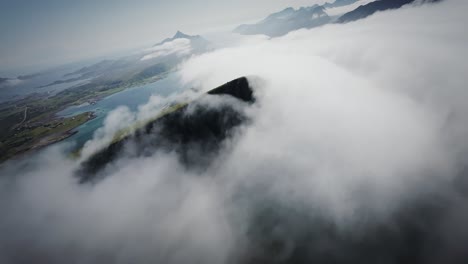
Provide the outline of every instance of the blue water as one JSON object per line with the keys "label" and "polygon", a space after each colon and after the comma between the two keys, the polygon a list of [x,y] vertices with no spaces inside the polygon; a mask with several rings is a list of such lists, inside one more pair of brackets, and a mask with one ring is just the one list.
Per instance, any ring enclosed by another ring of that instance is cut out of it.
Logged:
{"label": "blue water", "polygon": [[95,118],[75,129],[79,132],[67,139],[68,142],[74,142],[76,147],[81,147],[87,141],[91,139],[95,131],[102,126],[108,112],[112,111],[119,106],[127,106],[131,111],[136,111],[140,105],[146,104],[152,95],[158,95],[164,97],[166,97],[174,93],[183,91],[186,88],[180,84],[177,74],[171,72],[167,77],[156,82],[138,87],[131,88],[107,97],[93,105],[87,104],[70,107],[58,113],[61,116],[70,116],[89,111],[93,111],[98,116]]}

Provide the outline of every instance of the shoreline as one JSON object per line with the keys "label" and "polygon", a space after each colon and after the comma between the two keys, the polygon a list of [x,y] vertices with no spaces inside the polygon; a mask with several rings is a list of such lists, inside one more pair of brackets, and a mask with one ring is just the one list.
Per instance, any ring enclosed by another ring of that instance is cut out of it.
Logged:
{"label": "shoreline", "polygon": [[[124,85],[120,87],[105,91],[104,93],[95,95],[94,97],[81,99],[59,106],[54,111],[46,112],[27,120],[22,126],[16,128],[16,133],[10,137],[0,142],[0,152],[4,152],[0,154],[0,165],[9,160],[18,158],[33,152],[63,141],[79,133],[79,127],[98,117],[94,108],[84,112],[74,112],[63,115],[59,113],[72,108],[96,104],[105,99],[125,91],[133,89],[157,82],[166,78],[173,71],[170,71],[160,75],[128,86]],[[89,115],[85,121],[74,124],[64,131],[54,132],[50,130],[60,129],[61,122],[66,122],[83,116],[84,115]],[[36,99],[40,101],[41,95],[37,95]],[[39,132],[36,130],[42,130]]]}
{"label": "shoreline", "polygon": [[[8,150],[4,156],[0,157],[0,165],[4,163],[9,160],[14,160],[20,158],[54,144],[63,141],[79,132],[77,129],[80,126],[98,117],[94,112],[85,112],[74,116],[66,118],[60,117],[55,118],[48,121],[58,124],[55,128],[46,127],[49,129],[61,129],[61,126],[66,126],[66,123],[72,123],[66,130],[44,135],[45,136],[38,137],[34,139],[30,138],[26,138],[27,141],[17,147],[12,147]],[[40,127],[36,127],[35,129],[44,128],[45,125]],[[84,118],[84,120],[80,119]]]}

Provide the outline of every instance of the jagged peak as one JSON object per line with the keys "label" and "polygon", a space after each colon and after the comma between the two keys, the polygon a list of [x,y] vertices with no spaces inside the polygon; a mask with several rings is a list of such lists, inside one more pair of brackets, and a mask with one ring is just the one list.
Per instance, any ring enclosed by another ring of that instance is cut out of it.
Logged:
{"label": "jagged peak", "polygon": [[179,30],[178,30],[172,38],[167,38],[161,42],[154,45],[155,46],[161,45],[167,42],[169,42],[177,39],[181,39],[183,38],[192,40],[195,39],[200,39],[201,37],[200,35],[196,35],[192,36],[184,33]]}
{"label": "jagged peak", "polygon": [[185,38],[192,37],[184,33],[179,30],[178,30],[174,36],[173,38],[175,39],[180,38]]}
{"label": "jagged peak", "polygon": [[296,10],[292,7],[288,7],[286,8],[279,12],[289,12],[294,11]]}

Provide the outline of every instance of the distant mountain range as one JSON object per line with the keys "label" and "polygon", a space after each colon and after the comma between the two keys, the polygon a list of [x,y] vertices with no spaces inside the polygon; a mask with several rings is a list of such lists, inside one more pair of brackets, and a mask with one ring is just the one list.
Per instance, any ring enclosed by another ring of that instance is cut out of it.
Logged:
{"label": "distant mountain range", "polygon": [[[360,6],[356,9],[352,11],[345,14],[338,19],[338,23],[345,23],[365,18],[379,11],[383,11],[392,9],[396,9],[408,4],[415,2],[417,0],[379,0]],[[421,3],[438,2],[442,0],[422,0]]]}
{"label": "distant mountain range", "polygon": [[421,3],[438,2],[443,0],[377,0],[360,6],[355,9],[340,16],[332,18],[326,13],[327,9],[346,6],[359,2],[359,0],[335,0],[334,2],[321,5],[315,5],[308,7],[304,7],[297,9],[290,7],[276,13],[270,15],[258,23],[240,25],[232,31],[244,35],[252,35],[261,34],[273,37],[281,36],[298,29],[304,28],[309,29],[331,23],[344,23],[365,18],[379,11],[383,11],[391,9],[396,9],[408,4],[418,1]]}
{"label": "distant mountain range", "polygon": [[[152,47],[137,54],[110,60],[110,59],[103,60],[97,63],[79,69],[64,75],[64,79],[58,80],[37,88],[40,88],[83,80],[89,80],[90,84],[97,84],[121,82],[134,82],[137,80],[147,79],[168,71],[176,65],[187,55],[200,53],[209,50],[211,43],[198,34],[193,36],[185,34],[178,30],[172,38],[166,38],[161,42],[154,45]],[[188,52],[180,54],[180,47],[172,45],[174,41],[182,39],[188,40],[187,46],[182,47]]]}
{"label": "distant mountain range", "polygon": [[297,10],[290,7],[276,13],[270,15],[263,20],[255,24],[246,24],[238,26],[233,32],[238,33],[245,35],[263,34],[272,37],[284,35],[291,31],[303,28],[311,28],[323,25],[329,23],[331,19],[327,14],[323,6],[315,5],[310,7],[303,7]]}
{"label": "distant mountain range", "polygon": [[177,39],[188,39],[192,41],[198,41],[203,40],[201,41],[206,41],[204,38],[199,35],[188,35],[180,31],[177,31],[175,35],[171,38],[167,38],[165,39],[161,42],[154,45],[155,46],[157,46],[162,45],[166,43],[171,42]]}
{"label": "distant mountain range", "polygon": [[377,0],[377,1],[369,3],[365,5],[360,6],[356,9],[341,16],[338,20],[339,23],[344,23],[361,19],[365,18],[375,13],[375,12],[399,8],[406,4],[413,2],[415,0]]}
{"label": "distant mountain range", "polygon": [[332,18],[326,13],[326,9],[340,7],[355,3],[359,0],[335,0],[334,2],[326,3],[322,5],[315,5],[308,7],[302,7],[297,10],[291,7],[289,7],[279,12],[270,15],[261,21],[255,24],[246,24],[238,26],[233,32],[245,35],[250,35],[263,34],[271,37],[275,37],[284,35],[291,31],[303,28],[312,28],[324,25],[332,22]]}
{"label": "distant mountain range", "polygon": [[359,0],[337,0],[332,3],[326,3],[322,5],[325,8],[332,8],[344,6],[352,4],[358,1]]}
{"label": "distant mountain range", "polygon": [[184,33],[180,31],[177,31],[175,35],[171,38],[167,38],[165,39],[161,42],[154,45],[153,44],[153,48],[163,47],[172,43],[177,40],[189,40],[190,52],[191,54],[195,54],[205,52],[209,50],[211,45],[211,43],[200,35],[189,35]]}

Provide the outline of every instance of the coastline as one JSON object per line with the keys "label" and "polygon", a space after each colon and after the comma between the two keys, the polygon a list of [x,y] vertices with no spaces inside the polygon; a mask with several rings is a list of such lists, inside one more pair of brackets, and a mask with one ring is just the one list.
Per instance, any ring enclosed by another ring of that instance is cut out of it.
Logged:
{"label": "coastline", "polygon": [[[31,118],[28,118],[13,128],[10,137],[3,138],[0,142],[0,165],[8,160],[18,158],[56,143],[61,142],[79,133],[79,127],[98,117],[95,109],[87,109],[83,111],[72,111],[62,114],[60,113],[85,106],[92,106],[99,103],[103,100],[123,92],[163,80],[173,71],[169,71],[160,75],[137,82],[125,85],[104,91],[91,97],[84,97],[57,107],[51,111],[44,112]],[[68,125],[66,130],[59,128],[60,124],[74,119],[82,119],[78,122],[72,121],[73,125]],[[42,97],[38,94],[28,99],[41,100]],[[28,107],[28,117],[30,107],[25,101],[21,106]],[[84,120],[82,115],[89,115]]]}
{"label": "coastline", "polygon": [[[22,135],[17,137],[24,137],[25,139],[20,142],[19,146],[11,146],[9,150],[7,145],[7,151],[0,156],[0,164],[4,163],[5,161],[22,157],[35,151],[37,151],[51,145],[62,141],[78,133],[78,127],[96,118],[98,116],[93,112],[86,112],[72,117],[64,118],[55,118],[50,121],[55,123],[53,124],[59,124],[54,127],[47,127],[47,132],[40,136],[33,138],[27,134]],[[40,129],[45,129],[42,127],[37,127],[32,131]],[[5,142],[3,142],[1,147],[5,148]],[[49,131],[54,131],[52,132],[46,133]]]}

